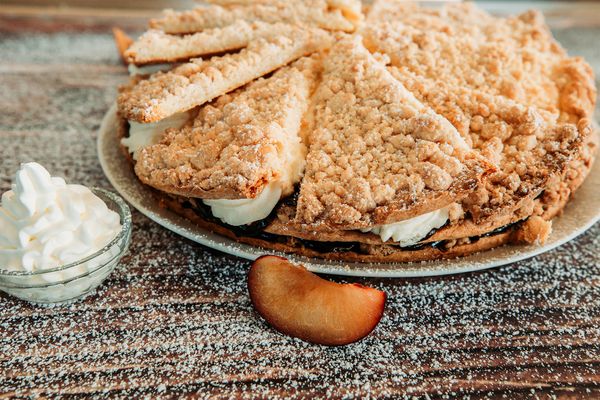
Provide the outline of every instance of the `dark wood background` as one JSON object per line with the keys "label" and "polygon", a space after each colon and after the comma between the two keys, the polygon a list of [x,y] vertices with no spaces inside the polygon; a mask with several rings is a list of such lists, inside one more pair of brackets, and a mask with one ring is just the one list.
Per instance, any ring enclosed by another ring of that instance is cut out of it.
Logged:
{"label": "dark wood background", "polygon": [[[98,292],[70,306],[50,308],[30,305],[0,294],[0,398],[23,397],[170,397],[286,397],[497,398],[600,398],[600,223],[571,243],[538,257],[490,271],[440,278],[414,279],[346,279],[383,289],[390,298],[382,321],[373,334],[361,342],[346,347],[332,348],[311,345],[276,333],[254,314],[246,290],[247,261],[214,252],[169,232],[134,211],[135,228],[130,252]],[[148,12],[73,10],[43,11],[7,6],[0,9],[0,192],[6,191],[20,162],[35,160],[72,182],[109,188],[96,157],[95,138],[102,117],[114,99],[116,85],[126,79],[126,68],[120,65],[109,30],[114,24],[138,32]],[[585,55],[600,72],[599,28],[592,25],[578,28],[573,23],[560,25],[555,34],[572,53]]]}

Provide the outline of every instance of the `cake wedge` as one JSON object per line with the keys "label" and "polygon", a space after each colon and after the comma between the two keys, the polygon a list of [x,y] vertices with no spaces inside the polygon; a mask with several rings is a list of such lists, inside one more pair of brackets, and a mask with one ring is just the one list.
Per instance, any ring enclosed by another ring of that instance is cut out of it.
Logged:
{"label": "cake wedge", "polygon": [[[201,107],[192,123],[181,128],[168,130],[158,144],[143,148],[138,155],[135,171],[141,181],[164,192],[188,198],[200,198],[213,208],[213,215],[220,216],[232,225],[238,225],[239,219],[234,220],[223,215],[250,208],[261,208],[260,212],[268,215],[281,198],[290,194],[301,177],[304,167],[306,150],[302,139],[303,119],[318,77],[320,64],[316,55],[298,61],[290,66],[280,69],[270,77],[258,79],[242,89],[220,97],[214,102]],[[248,216],[238,215],[242,219]]]}
{"label": "cake wedge", "polygon": [[295,222],[315,230],[332,230],[369,229],[415,217],[442,209],[463,198],[478,185],[482,176],[490,172],[491,166],[473,152],[454,127],[447,120],[419,101],[362,45],[362,38],[357,35],[340,37],[323,62],[323,77],[313,100],[314,108],[312,123],[307,138],[309,146],[305,175],[299,193]]}

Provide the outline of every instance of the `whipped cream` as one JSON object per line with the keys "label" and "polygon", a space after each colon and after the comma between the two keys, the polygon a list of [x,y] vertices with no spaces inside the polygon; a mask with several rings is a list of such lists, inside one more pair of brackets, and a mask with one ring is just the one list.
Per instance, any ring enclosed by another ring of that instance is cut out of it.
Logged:
{"label": "whipped cream", "polygon": [[281,174],[277,180],[269,183],[257,197],[253,199],[240,199],[230,200],[226,199],[208,200],[202,200],[206,205],[210,206],[213,216],[230,225],[235,226],[246,225],[263,219],[270,215],[273,210],[277,205],[282,196],[286,196],[294,190],[294,186],[300,179],[304,170],[306,149],[299,137],[295,141],[291,142],[286,146],[282,146],[280,158],[281,164],[279,168]]}
{"label": "whipped cream", "polygon": [[[62,178],[52,177],[46,169],[38,163],[24,163],[16,174],[12,189],[2,194],[0,210],[0,268],[15,271],[38,272],[78,261],[100,250],[115,238],[121,229],[120,218],[118,214],[108,208],[106,204],[86,187],[79,185],[67,184]],[[47,279],[54,281],[65,279],[64,274],[48,274]]]}
{"label": "whipped cream", "polygon": [[152,123],[140,123],[133,121],[129,121],[129,136],[122,139],[121,144],[126,147],[131,154],[133,159],[136,161],[140,150],[145,147],[158,143],[162,134],[168,129],[171,128],[179,129],[186,123],[190,116],[189,112],[181,112],[159,121]]}
{"label": "whipped cream", "polygon": [[236,226],[245,225],[266,218],[276,206],[281,196],[282,192],[281,185],[277,182],[273,182],[265,187],[261,193],[255,199],[241,199],[229,200],[225,199],[209,200],[202,200],[205,204],[211,207],[213,215],[229,225]]}
{"label": "whipped cream", "polygon": [[289,143],[285,146],[283,146],[281,159],[283,164],[280,169],[282,172],[277,182],[282,187],[283,195],[287,195],[293,192],[295,184],[299,182],[304,172],[306,160],[306,146],[302,143],[300,138],[296,138],[296,140]]}
{"label": "whipped cream", "polygon": [[395,223],[382,225],[369,228],[361,229],[362,232],[370,232],[380,236],[382,241],[385,242],[391,238],[395,243],[399,243],[401,247],[411,246],[417,243],[428,235],[430,231],[441,227],[449,220],[449,209],[446,207],[416,217]]}
{"label": "whipped cream", "polygon": [[142,76],[146,75],[150,75],[160,71],[163,72],[167,71],[171,69],[178,64],[174,63],[162,63],[160,64],[152,64],[140,66],[136,66],[135,64],[128,64],[128,71],[131,76],[136,76],[140,75]]}

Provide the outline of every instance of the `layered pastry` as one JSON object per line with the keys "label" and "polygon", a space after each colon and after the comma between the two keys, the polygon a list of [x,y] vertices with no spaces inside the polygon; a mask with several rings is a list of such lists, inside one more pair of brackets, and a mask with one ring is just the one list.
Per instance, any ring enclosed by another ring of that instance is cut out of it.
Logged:
{"label": "layered pastry", "polygon": [[590,171],[598,142],[591,120],[596,98],[593,71],[583,59],[569,56],[555,40],[537,11],[509,18],[494,17],[469,4],[450,4],[437,9],[394,0],[375,1],[367,10],[354,0],[312,0],[307,2],[214,0],[207,5],[185,12],[166,11],[163,17],[151,21],[149,30],[136,40],[120,46],[134,76],[120,90],[118,101],[121,143],[140,181],[154,189],[160,204],[210,230],[248,244],[286,252],[338,260],[374,262],[417,261],[460,256],[510,243],[542,243],[550,235],[552,222]]}

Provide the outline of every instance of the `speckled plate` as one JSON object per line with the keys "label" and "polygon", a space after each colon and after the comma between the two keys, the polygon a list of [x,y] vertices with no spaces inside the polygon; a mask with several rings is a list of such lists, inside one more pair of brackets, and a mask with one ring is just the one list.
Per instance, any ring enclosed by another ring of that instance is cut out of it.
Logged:
{"label": "speckled plate", "polygon": [[[505,246],[458,259],[413,263],[348,263],[287,255],[288,258],[301,262],[311,270],[316,272],[343,275],[379,277],[417,277],[463,273],[486,269],[519,261],[550,250],[580,235],[600,219],[600,163],[596,162],[589,176],[565,210],[564,214],[553,221],[553,232],[544,246],[522,245]],[[237,256],[252,260],[267,253],[278,254],[279,253],[253,246],[238,243],[233,240],[213,233],[196,225],[172,212],[159,207],[151,190],[140,183],[122,152],[116,135],[117,121],[114,105],[104,117],[98,136],[98,156],[105,174],[113,186],[132,206],[157,223],[170,230],[203,245]]]}

